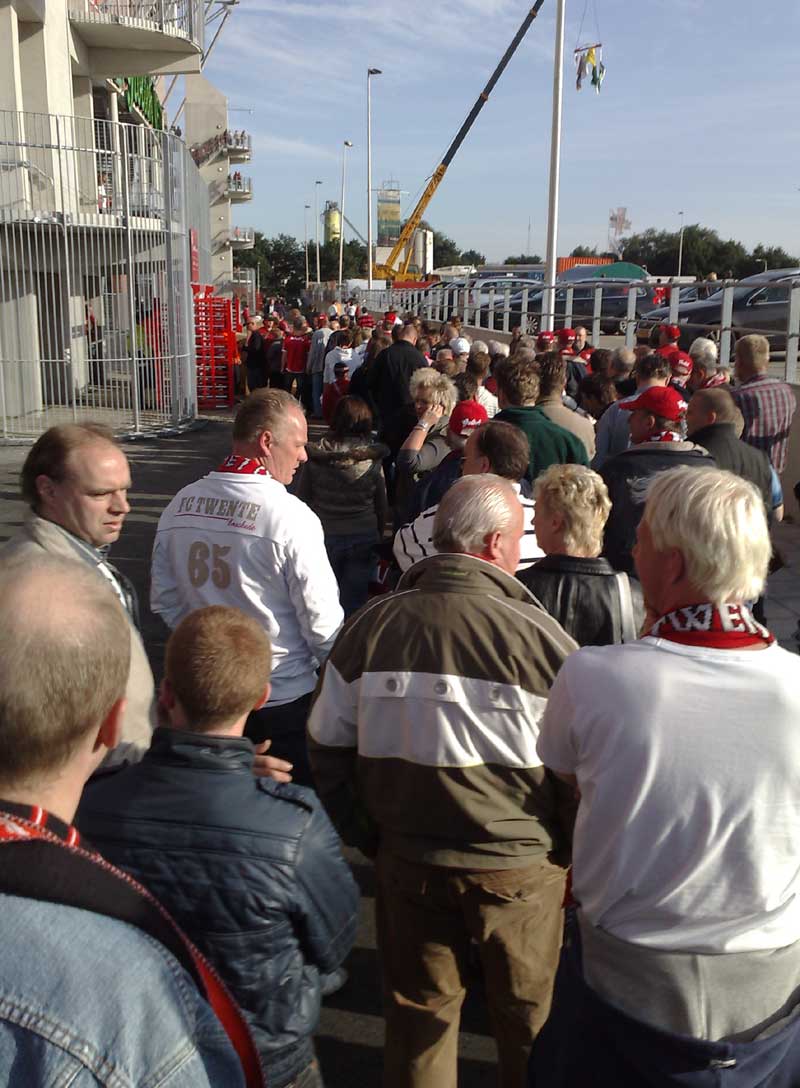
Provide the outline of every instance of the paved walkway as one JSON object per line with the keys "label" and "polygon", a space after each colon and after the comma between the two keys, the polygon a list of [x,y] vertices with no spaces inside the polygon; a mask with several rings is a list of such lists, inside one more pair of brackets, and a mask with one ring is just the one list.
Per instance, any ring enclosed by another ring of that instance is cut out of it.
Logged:
{"label": "paved walkway", "polygon": [[[132,579],[141,597],[143,633],[157,679],[161,674],[167,629],[148,609],[149,561],[156,524],[164,506],[178,490],[220,462],[229,448],[230,414],[220,413],[208,418],[205,426],[177,437],[126,443],[124,447],[132,465],[133,485],[130,497],[132,507],[121,540],[113,549],[112,559]],[[348,962],[350,978],[344,988],[325,1002],[318,1037],[318,1047],[327,1088],[369,1088],[380,1083],[383,1037],[379,975],[374,928],[374,875],[371,863],[356,851],[347,852],[362,890],[361,919],[356,946]],[[800,527],[784,524],[776,529],[776,542],[788,565],[770,578],[768,616],[771,628],[787,649],[798,649],[792,637],[800,617]],[[464,1013],[460,1049],[460,1088],[482,1088],[494,1082],[495,1052],[480,991],[480,981],[475,978]],[[25,510],[17,488],[18,475],[28,447],[0,447],[0,543],[8,539],[22,522]]]}

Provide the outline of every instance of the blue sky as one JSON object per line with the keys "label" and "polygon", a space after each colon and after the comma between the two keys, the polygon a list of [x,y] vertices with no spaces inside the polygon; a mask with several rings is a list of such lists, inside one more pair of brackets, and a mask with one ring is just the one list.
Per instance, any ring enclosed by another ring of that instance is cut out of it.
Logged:
{"label": "blue sky", "polygon": [[[687,224],[698,222],[747,243],[778,244],[800,256],[800,131],[797,100],[797,42],[800,37],[800,2],[789,0],[589,0],[581,42],[594,40],[596,9],[607,72],[601,95],[587,85],[575,92],[573,58],[585,0],[567,0],[559,252],[564,254],[577,244],[606,245],[608,209],[626,205],[634,232],[651,226],[677,230],[681,208]],[[312,205],[308,229],[313,236],[314,180],[323,180],[319,200],[339,199],[342,142],[349,138],[347,216],[366,234],[366,68],[375,65],[385,73],[373,80],[373,184],[393,175],[400,181],[408,211],[527,12],[528,0],[243,0],[229,20],[204,73],[228,95],[230,107],[253,108],[253,114],[232,112],[231,127],[247,127],[253,136],[254,201],[236,210],[237,221],[273,235],[283,231],[302,239],[304,202]],[[556,0],[547,1],[456,157],[425,217],[464,248],[475,247],[493,261],[524,250],[531,217],[533,250],[543,253],[545,243]]]}

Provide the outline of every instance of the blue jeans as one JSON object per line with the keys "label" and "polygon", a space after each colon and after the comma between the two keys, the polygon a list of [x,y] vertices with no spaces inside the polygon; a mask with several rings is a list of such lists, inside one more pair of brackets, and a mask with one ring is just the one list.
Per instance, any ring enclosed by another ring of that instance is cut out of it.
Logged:
{"label": "blue jeans", "polygon": [[550,1016],[533,1045],[528,1070],[528,1088],[595,1088],[599,1085],[612,1085],[616,1088],[757,1088],[793,1088],[800,1083],[800,1018],[796,1004],[782,1028],[766,1038],[750,1042],[722,1041],[714,1042],[663,1031],[632,1018],[605,1001],[584,982],[579,927],[573,911],[568,911],[560,963],[557,973]]}
{"label": "blue jeans", "polygon": [[346,618],[367,602],[368,586],[376,562],[378,539],[377,530],[368,533],[348,534],[326,534],[325,544],[329,559],[339,587],[341,604]]}

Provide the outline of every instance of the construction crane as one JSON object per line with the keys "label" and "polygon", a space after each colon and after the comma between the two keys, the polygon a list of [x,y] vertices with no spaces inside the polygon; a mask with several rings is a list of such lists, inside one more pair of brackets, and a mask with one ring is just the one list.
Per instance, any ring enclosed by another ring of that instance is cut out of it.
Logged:
{"label": "construction crane", "polygon": [[512,41],[449,147],[441,162],[433,173],[417,204],[404,226],[385,264],[375,264],[372,275],[377,279],[394,280],[398,277],[398,262],[405,251],[399,271],[401,277],[406,275],[412,256],[412,239],[430,201],[436,192],[448,168],[493,89],[528,30],[545,0],[537,0],[526,16]]}

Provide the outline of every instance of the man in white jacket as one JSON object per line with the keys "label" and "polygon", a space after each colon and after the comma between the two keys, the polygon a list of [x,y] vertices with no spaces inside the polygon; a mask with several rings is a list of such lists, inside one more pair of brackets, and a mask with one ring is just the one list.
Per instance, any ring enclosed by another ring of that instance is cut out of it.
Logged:
{"label": "man in white jacket", "polygon": [[[305,723],[319,665],[324,663],[343,620],[336,582],[327,557],[322,527],[317,515],[285,489],[306,457],[307,428],[302,409],[293,397],[281,390],[265,389],[245,400],[234,421],[232,454],[217,469],[180,491],[160,517],[152,558],[151,607],[172,628],[192,610],[217,603],[237,607],[260,620],[270,638],[273,651],[272,692],[267,706],[251,714],[245,734],[257,743],[267,738],[272,741],[270,754],[293,762],[292,780],[301,785],[311,784],[305,745]],[[247,647],[242,647],[241,668],[248,668]]]}

